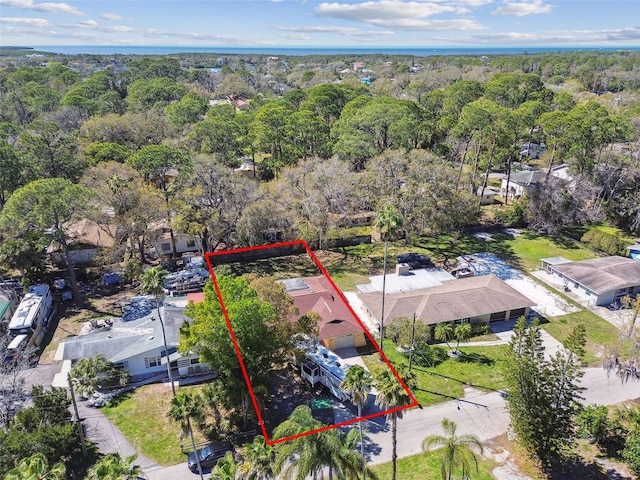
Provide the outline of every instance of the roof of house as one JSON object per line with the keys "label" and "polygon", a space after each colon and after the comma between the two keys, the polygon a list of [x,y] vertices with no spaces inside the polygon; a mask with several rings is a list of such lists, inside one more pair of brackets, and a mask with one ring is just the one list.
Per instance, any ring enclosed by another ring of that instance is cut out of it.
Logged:
{"label": "roof of house", "polygon": [[81,243],[91,245],[98,247],[112,247],[115,243],[116,227],[111,225],[101,226],[89,219],[84,219],[68,225],[65,229],[68,236]]}
{"label": "roof of house", "polygon": [[523,171],[511,174],[509,178],[510,183],[518,184],[524,186],[531,186],[536,184],[543,180],[546,176],[546,172],[539,170],[531,170],[529,171]]}
{"label": "roof of house", "polygon": [[573,262],[552,266],[553,269],[571,280],[580,284],[599,295],[612,290],[640,285],[640,262],[629,258],[618,256],[607,256],[593,259]]}
{"label": "roof of house", "polygon": [[288,294],[292,297],[299,312],[297,316],[290,320],[295,320],[310,311],[314,311],[320,315],[321,319],[318,324],[320,340],[343,335],[361,333],[363,330],[341,297],[325,276],[321,276],[292,279],[283,281]]}
{"label": "roof of house", "polygon": [[[122,318],[116,319],[110,328],[96,331],[67,340],[64,345],[63,359],[76,360],[102,354],[110,361],[115,363],[125,361],[135,356],[149,352],[155,352],[164,347],[162,331],[162,326],[157,319],[157,312],[154,308],[152,311],[134,320],[126,321]],[[168,348],[177,347],[179,340],[179,330],[185,319],[184,309],[166,306],[161,308],[166,335]]]}
{"label": "roof of house", "polygon": [[[390,294],[385,297],[385,320],[400,318],[411,318],[414,314],[427,324],[434,324],[466,318],[471,318],[494,313],[534,306],[534,302],[514,289],[494,275],[491,274],[458,279],[447,282],[439,286],[418,290]],[[381,315],[381,297],[379,293],[362,293],[360,297],[370,312],[378,319]]]}

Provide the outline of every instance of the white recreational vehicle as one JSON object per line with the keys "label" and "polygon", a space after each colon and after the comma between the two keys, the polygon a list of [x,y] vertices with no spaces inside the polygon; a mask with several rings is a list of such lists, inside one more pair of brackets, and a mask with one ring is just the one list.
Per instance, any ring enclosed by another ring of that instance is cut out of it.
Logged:
{"label": "white recreational vehicle", "polygon": [[342,401],[348,400],[352,400],[351,396],[342,390],[340,386],[346,375],[348,369],[350,365],[332,351],[325,347],[315,340],[303,335],[298,335],[296,343],[296,347],[304,352],[306,358],[300,365],[300,372],[302,377],[314,386],[319,382],[323,385],[337,398]]}
{"label": "white recreational vehicle", "polygon": [[28,346],[39,346],[44,336],[45,330],[53,311],[53,300],[51,290],[49,286],[44,284],[30,286],[24,297],[18,306],[12,317],[8,328],[9,337],[12,339],[20,335],[27,335],[29,338]]}

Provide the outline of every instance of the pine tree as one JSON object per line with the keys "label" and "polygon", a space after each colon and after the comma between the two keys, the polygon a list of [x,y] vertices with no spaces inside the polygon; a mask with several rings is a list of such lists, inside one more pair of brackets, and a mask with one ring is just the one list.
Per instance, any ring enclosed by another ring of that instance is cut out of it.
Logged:
{"label": "pine tree", "polygon": [[574,418],[579,406],[581,387],[577,384],[582,373],[579,369],[577,357],[567,351],[559,352],[550,359],[545,359],[540,330],[537,320],[528,326],[522,317],[516,324],[511,342],[511,350],[509,356],[510,367],[507,376],[509,394],[507,398],[507,405],[511,418],[511,426],[519,442],[534,456],[540,461],[543,469],[558,463],[567,448],[571,446],[575,436]]}

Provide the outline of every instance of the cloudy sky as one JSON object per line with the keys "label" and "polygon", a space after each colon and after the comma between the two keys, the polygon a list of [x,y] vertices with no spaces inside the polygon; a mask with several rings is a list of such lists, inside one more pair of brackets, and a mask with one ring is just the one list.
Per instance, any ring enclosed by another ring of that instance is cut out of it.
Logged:
{"label": "cloudy sky", "polygon": [[593,47],[640,46],[640,0],[368,0],[340,0],[331,2],[311,0],[70,0],[62,2],[33,0],[0,0],[0,44],[29,46],[78,45],[186,46],[209,47],[214,46],[385,47],[562,46],[589,46]]}

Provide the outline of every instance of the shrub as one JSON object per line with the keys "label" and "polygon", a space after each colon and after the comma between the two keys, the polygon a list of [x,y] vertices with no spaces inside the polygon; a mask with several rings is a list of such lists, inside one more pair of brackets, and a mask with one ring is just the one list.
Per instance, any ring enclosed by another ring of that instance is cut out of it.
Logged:
{"label": "shrub", "polygon": [[610,255],[624,255],[625,249],[625,242],[617,236],[595,229],[591,229],[582,236],[581,241],[594,249],[601,251]]}

